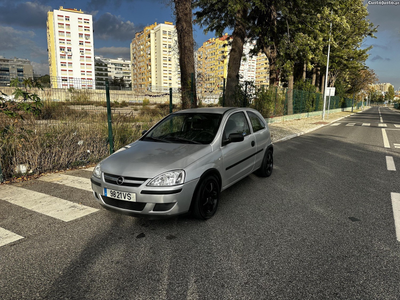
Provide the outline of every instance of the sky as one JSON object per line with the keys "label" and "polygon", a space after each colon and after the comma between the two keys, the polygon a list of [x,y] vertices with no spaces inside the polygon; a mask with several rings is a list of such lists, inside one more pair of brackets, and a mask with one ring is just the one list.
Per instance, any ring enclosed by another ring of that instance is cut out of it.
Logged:
{"label": "sky", "polygon": [[[175,23],[175,18],[173,12],[173,7],[170,0],[93,0],[87,1],[67,0],[34,0],[30,1],[12,0],[0,0],[0,55],[7,58],[19,57],[29,59],[33,65],[35,73],[44,75],[49,73],[48,68],[46,29],[47,12],[61,7],[81,9],[86,13],[93,15],[94,31],[94,48],[95,55],[110,58],[121,58],[130,59],[129,46],[135,33],[142,30],[146,26],[167,21]],[[367,0],[363,3],[368,4],[369,18],[378,28],[375,39],[367,38],[361,47],[373,46],[366,64],[369,68],[373,69],[378,76],[380,82],[387,82],[394,85],[395,90],[400,89],[400,1],[385,1]],[[204,34],[203,29],[194,24],[194,38],[198,48],[208,39],[213,37],[213,33]],[[374,4],[378,2],[386,4]]]}

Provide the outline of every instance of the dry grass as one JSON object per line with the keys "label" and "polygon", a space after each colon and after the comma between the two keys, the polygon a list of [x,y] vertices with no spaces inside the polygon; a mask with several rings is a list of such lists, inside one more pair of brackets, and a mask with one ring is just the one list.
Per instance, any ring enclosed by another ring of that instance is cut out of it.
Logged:
{"label": "dry grass", "polygon": [[[52,171],[68,169],[98,162],[109,154],[107,115],[104,109],[97,110],[90,106],[73,106],[62,103],[44,103],[41,115],[35,118],[29,115],[25,116],[24,120],[18,120],[0,116],[0,161],[4,178],[8,180],[22,175],[18,169],[18,165],[25,165],[29,174],[39,174]],[[133,110],[126,113],[112,113],[112,122],[114,141],[114,149],[116,150],[136,140],[142,135],[142,131],[146,130],[163,117],[159,109],[146,106],[146,112],[135,115]]]}

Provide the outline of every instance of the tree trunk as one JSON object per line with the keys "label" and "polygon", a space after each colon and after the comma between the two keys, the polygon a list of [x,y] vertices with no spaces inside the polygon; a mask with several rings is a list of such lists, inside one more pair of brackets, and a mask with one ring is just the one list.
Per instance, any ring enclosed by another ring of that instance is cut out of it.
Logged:
{"label": "tree trunk", "polygon": [[312,85],[315,86],[316,86],[317,69],[316,65],[313,65],[312,76]]}
{"label": "tree trunk", "polygon": [[[176,20],[176,27],[178,38],[179,60],[181,76],[181,93],[182,109],[193,107],[197,107],[196,91],[195,86],[195,82],[191,83],[192,76],[195,72],[194,57],[194,44],[192,22],[192,0],[174,0]],[[195,90],[191,91],[191,86],[193,85],[194,89]],[[190,102],[193,98],[193,103]]]}
{"label": "tree trunk", "polygon": [[232,44],[229,57],[227,79],[226,89],[225,102],[227,106],[234,106],[235,104],[234,98],[236,90],[239,84],[239,71],[241,63],[243,52],[243,47],[245,40],[246,34],[246,30],[245,19],[247,15],[247,8],[240,8],[236,14],[236,22],[232,36]]}
{"label": "tree trunk", "polygon": [[307,70],[307,63],[305,60],[303,68],[303,74],[302,78],[305,83],[306,79],[307,75],[306,76]]}
{"label": "tree trunk", "polygon": [[288,100],[287,105],[287,114],[289,115],[293,114],[293,94],[294,78],[293,74],[292,74],[288,76],[288,83],[287,100]]}
{"label": "tree trunk", "polygon": [[320,67],[318,66],[317,65],[316,78],[319,81],[316,84],[316,89],[317,87],[316,91],[319,92],[321,89],[321,84],[320,71]]}

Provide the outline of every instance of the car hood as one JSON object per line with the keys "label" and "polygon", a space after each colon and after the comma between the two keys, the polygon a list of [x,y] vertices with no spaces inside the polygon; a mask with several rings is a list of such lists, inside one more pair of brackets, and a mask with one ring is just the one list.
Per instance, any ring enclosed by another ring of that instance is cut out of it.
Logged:
{"label": "car hood", "polygon": [[183,169],[212,151],[211,145],[185,144],[165,143],[142,141],[137,141],[127,146],[126,150],[118,151],[104,160],[101,164],[101,168],[103,172],[116,175],[143,178],[151,178],[167,171],[179,169]]}

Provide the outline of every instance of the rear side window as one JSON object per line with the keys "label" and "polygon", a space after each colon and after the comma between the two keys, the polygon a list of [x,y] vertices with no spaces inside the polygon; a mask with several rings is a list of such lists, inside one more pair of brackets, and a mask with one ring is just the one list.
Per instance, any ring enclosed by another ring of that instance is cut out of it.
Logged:
{"label": "rear side window", "polygon": [[265,123],[255,114],[251,112],[247,112],[251,123],[252,129],[253,127],[253,132],[256,132],[265,128]]}

